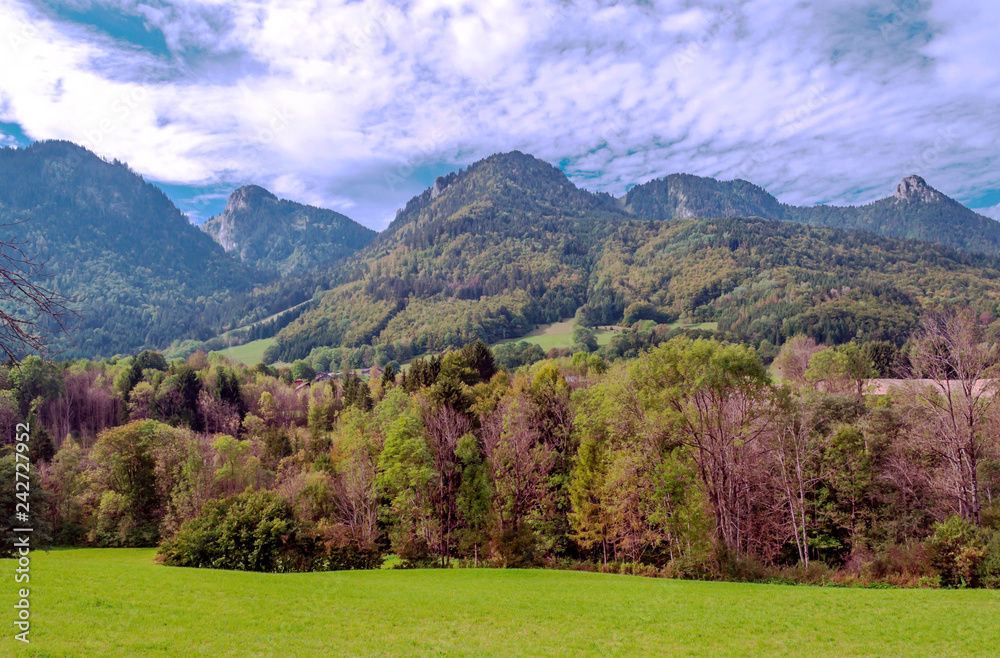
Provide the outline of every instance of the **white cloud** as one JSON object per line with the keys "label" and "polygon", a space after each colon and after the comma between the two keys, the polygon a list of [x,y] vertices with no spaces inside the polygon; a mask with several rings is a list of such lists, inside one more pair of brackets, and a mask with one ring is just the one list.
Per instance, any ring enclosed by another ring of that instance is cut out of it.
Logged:
{"label": "white cloud", "polygon": [[995,206],[982,208],[977,208],[973,210],[978,213],[987,217],[1000,221],[1000,204]]}
{"label": "white cloud", "polygon": [[906,3],[847,0],[836,3],[802,3],[795,0],[739,0],[724,5],[673,0],[649,3],[543,0],[510,0],[472,4],[459,0],[414,0],[398,7],[384,0],[361,2],[308,0],[180,1],[149,4],[128,0],[94,2],[140,18],[161,34],[170,54],[146,52],[95,27],[69,23],[24,2],[0,0],[0,120],[17,122],[32,138],[63,138],[83,143],[103,155],[123,159],[150,178],[189,185],[254,182],[295,200],[336,208],[380,228],[433,171],[446,170],[495,152],[517,148],[565,166],[586,187],[621,194],[627,185],[678,171],[755,181],[792,203],[857,203],[888,195],[902,176],[919,172],[945,193],[969,199],[1000,186],[995,176],[997,156],[1000,45],[990,29],[1000,21],[1000,8],[973,0]]}

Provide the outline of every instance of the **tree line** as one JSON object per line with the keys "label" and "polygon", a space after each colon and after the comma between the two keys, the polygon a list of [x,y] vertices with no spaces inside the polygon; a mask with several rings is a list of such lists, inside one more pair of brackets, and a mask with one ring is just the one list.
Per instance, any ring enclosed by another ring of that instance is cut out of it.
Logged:
{"label": "tree line", "polygon": [[[400,374],[392,367],[296,387],[291,369],[249,368],[203,352],[171,362],[152,352],[117,360],[58,364],[33,359],[3,372],[0,415],[30,419],[32,453],[40,479],[37,527],[57,545],[158,546],[166,564],[271,571],[378,567],[390,554],[399,566],[538,566],[625,571],[679,577],[925,586],[1000,586],[1000,447],[996,439],[1000,408],[994,401],[998,349],[979,316],[960,313],[926,318],[904,357],[881,344],[824,347],[805,335],[786,342],[769,370],[754,347],[702,337],[679,336],[612,364],[583,352],[506,370],[482,342],[413,363]],[[910,378],[885,391],[868,391],[877,369],[890,362]],[[13,508],[13,490],[3,500]]]}

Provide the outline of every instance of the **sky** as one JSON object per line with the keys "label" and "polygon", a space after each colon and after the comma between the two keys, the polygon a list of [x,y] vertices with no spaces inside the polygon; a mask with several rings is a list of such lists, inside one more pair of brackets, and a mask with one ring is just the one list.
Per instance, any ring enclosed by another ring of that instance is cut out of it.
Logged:
{"label": "sky", "polygon": [[672,173],[747,179],[791,204],[863,204],[891,194],[902,177],[912,174],[982,213],[1000,220],[1000,38],[1000,3],[984,0],[726,0],[651,0],[624,2],[404,0],[288,0],[202,1],[68,0],[61,2],[0,0],[0,146],[23,146],[37,139],[66,139],[126,163],[162,188],[196,224],[221,211],[230,192],[241,184],[258,183],[283,198],[337,210],[375,229],[383,229],[407,200],[444,174],[496,152],[520,150],[557,165],[580,187],[622,195],[633,185]]}

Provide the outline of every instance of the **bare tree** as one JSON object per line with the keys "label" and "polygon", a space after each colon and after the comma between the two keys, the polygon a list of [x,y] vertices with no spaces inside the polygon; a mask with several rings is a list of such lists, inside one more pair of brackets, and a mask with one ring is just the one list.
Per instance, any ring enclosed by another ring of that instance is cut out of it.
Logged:
{"label": "bare tree", "polygon": [[[42,286],[38,281],[44,277],[44,263],[26,255],[23,249],[27,242],[15,237],[11,239],[0,239],[0,351],[5,358],[16,363],[30,353],[47,354],[50,350],[53,327],[65,333],[69,323],[78,316],[69,306],[69,301],[61,295]],[[23,222],[0,224],[0,229],[7,229]]]}
{"label": "bare tree", "polygon": [[806,385],[806,375],[811,357],[822,349],[813,339],[803,335],[799,335],[791,338],[783,345],[774,361],[775,366],[782,378],[798,386]]}
{"label": "bare tree", "polygon": [[428,443],[431,450],[437,482],[434,495],[434,504],[438,518],[439,536],[438,552],[445,567],[450,563],[451,538],[459,520],[457,504],[457,497],[461,472],[461,464],[457,454],[459,440],[472,430],[472,421],[467,417],[447,404],[437,409],[427,409],[424,413],[424,424],[427,429]]}
{"label": "bare tree", "polygon": [[490,466],[492,478],[495,484],[495,502],[502,533],[505,529],[518,530],[532,510],[539,505],[544,494],[545,478],[552,469],[554,457],[552,448],[542,441],[538,431],[530,422],[531,414],[530,401],[522,396],[511,396],[503,401],[499,410],[485,420],[483,427],[483,442],[484,454]]}
{"label": "bare tree", "polygon": [[981,525],[981,506],[977,469],[992,436],[987,427],[997,392],[998,349],[996,344],[989,340],[977,318],[968,311],[929,316],[924,322],[911,354],[913,375],[931,380],[913,387],[917,414],[923,417],[921,445],[939,460],[943,467],[941,476],[956,511],[960,516]]}
{"label": "bare tree", "polygon": [[649,420],[690,448],[715,517],[717,540],[733,553],[749,553],[756,548],[763,557],[772,554],[777,549],[773,531],[780,512],[776,509],[772,492],[764,480],[771,477],[766,436],[777,411],[769,378],[756,353],[742,346],[725,345],[711,341],[675,340],[656,350],[635,366],[632,376],[635,381],[648,383],[634,393]]}
{"label": "bare tree", "polygon": [[818,478],[809,474],[808,464],[815,457],[818,450],[818,444],[811,439],[816,425],[816,417],[812,414],[808,414],[800,400],[790,400],[783,415],[783,421],[775,430],[774,436],[775,442],[773,454],[778,466],[778,473],[781,489],[787,509],[789,522],[801,563],[808,567],[810,558],[807,525],[807,497]]}

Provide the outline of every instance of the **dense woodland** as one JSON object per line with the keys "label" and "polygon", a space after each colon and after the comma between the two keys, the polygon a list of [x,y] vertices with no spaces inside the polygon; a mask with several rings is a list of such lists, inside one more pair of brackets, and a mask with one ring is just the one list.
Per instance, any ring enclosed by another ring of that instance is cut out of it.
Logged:
{"label": "dense woodland", "polygon": [[[170,362],[153,352],[109,360],[53,363],[34,358],[0,372],[0,412],[7,426],[27,418],[41,496],[33,497],[34,527],[62,546],[157,546],[165,564],[267,571],[375,568],[390,555],[397,566],[546,566],[685,577],[914,586],[1000,586],[1000,405],[994,404],[994,379],[1000,355],[988,318],[967,311],[927,316],[901,351],[891,342],[853,342],[831,349],[802,334],[785,343],[769,371],[753,346],[681,335],[614,362],[586,350],[591,337],[580,331],[581,352],[508,367],[481,341],[413,364],[404,372],[375,368],[366,376],[309,382],[314,370],[306,360],[280,370],[261,364],[251,369],[202,352]],[[886,371],[916,377],[889,391],[866,391],[866,381]],[[14,508],[13,477],[5,479],[4,506]],[[9,445],[0,469],[14,469]]]}

